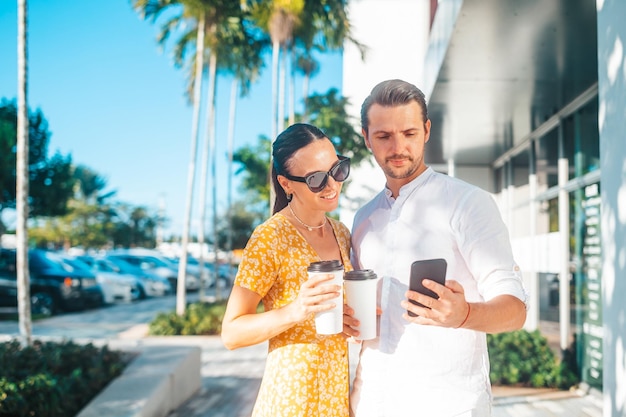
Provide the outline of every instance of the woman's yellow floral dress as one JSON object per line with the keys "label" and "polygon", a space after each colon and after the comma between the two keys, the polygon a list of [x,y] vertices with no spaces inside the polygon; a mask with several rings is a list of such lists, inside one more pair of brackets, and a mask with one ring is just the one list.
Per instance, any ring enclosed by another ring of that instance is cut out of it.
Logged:
{"label": "woman's yellow floral dress", "polygon": [[[316,335],[314,319],[312,314],[310,318],[269,340],[269,351],[264,375],[253,413],[254,417],[322,416],[329,417],[336,416],[347,417],[349,413],[349,369],[347,341],[340,335]],[[308,278],[307,269],[310,263],[320,261],[319,256],[298,231],[282,214],[278,213],[256,228],[246,247],[235,283],[240,286],[252,290],[261,296],[266,311],[282,307],[296,299],[301,285]],[[350,235],[346,225],[329,218],[341,252],[342,262],[346,271],[352,269],[349,258],[350,246]]]}

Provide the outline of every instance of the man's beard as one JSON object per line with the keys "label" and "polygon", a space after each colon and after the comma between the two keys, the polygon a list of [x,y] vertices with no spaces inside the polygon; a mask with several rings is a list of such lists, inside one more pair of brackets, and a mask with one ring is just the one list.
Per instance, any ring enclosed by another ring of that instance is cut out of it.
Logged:
{"label": "man's beard", "polygon": [[418,165],[412,158],[408,158],[410,165],[404,168],[395,168],[386,163],[383,169],[386,175],[391,178],[396,179],[403,179],[411,177],[418,169]]}

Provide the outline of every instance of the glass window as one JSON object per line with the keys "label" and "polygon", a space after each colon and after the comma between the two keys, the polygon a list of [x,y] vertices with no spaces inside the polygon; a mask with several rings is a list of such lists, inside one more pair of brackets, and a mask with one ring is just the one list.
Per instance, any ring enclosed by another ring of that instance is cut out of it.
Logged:
{"label": "glass window", "polygon": [[566,140],[568,144],[568,152],[567,156],[570,160],[570,180],[596,170],[600,168],[599,143],[598,123],[597,118],[598,111],[597,98],[588,103],[576,113],[564,120],[564,131]]}
{"label": "glass window", "polygon": [[544,190],[554,186],[558,185],[558,129],[554,129],[537,141],[537,179],[540,190]]}
{"label": "glass window", "polygon": [[529,183],[529,152],[522,152],[516,156],[512,159],[513,165],[513,184],[516,188],[521,187]]}

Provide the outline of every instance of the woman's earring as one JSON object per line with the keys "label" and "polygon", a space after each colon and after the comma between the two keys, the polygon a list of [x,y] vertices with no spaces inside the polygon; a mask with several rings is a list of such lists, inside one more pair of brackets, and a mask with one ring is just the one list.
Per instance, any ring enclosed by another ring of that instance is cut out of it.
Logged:
{"label": "woman's earring", "polygon": [[291,202],[293,198],[293,194],[286,194],[287,201],[290,202]]}

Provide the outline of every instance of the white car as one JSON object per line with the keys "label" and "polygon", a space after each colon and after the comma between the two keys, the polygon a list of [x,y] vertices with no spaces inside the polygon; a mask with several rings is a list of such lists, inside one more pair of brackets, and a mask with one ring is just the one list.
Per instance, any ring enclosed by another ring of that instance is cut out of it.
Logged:
{"label": "white car", "polygon": [[148,297],[158,297],[168,295],[174,293],[170,283],[167,279],[143,270],[142,269],[127,262],[120,258],[114,257],[103,257],[101,258],[96,258],[95,261],[101,269],[108,269],[115,272],[132,276],[139,280],[141,294],[139,298]]}
{"label": "white car", "polygon": [[62,256],[61,258],[64,263],[75,270],[85,270],[90,272],[95,276],[103,294],[105,304],[111,304],[121,302],[130,302],[139,299],[140,294],[138,282],[134,277],[107,271],[101,271],[83,260],[76,257]]}
{"label": "white car", "polygon": [[[231,287],[237,273],[238,267],[236,264],[230,265],[227,263],[218,263],[217,273],[214,263],[204,259],[202,271],[203,281],[205,288],[215,288],[216,282],[220,289],[226,289]],[[200,276],[200,263],[198,259],[188,255],[187,262],[187,270],[196,276]],[[180,258],[168,258],[173,264],[178,265],[180,261]]]}

